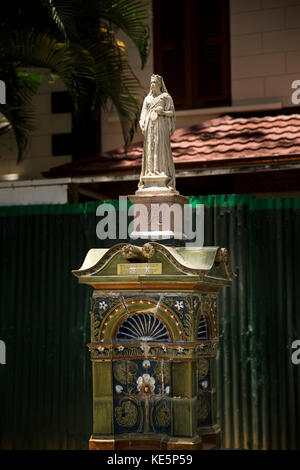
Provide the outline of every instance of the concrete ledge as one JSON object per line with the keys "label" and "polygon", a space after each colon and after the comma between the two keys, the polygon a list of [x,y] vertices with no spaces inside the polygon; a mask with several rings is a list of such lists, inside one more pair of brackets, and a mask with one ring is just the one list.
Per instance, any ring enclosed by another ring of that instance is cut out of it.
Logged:
{"label": "concrete ledge", "polygon": [[[188,451],[197,450],[202,450],[202,439],[199,435],[192,438],[176,438],[164,435],[159,436],[150,434],[146,435],[128,434],[124,435],[116,436],[102,436],[92,435],[89,441],[89,449],[92,450],[190,450]],[[206,449],[211,448],[212,447],[206,444]]]}

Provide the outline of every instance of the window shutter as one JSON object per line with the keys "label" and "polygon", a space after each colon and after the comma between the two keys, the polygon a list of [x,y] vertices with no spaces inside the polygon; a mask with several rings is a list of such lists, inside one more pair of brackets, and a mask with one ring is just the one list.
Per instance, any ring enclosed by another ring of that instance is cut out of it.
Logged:
{"label": "window shutter", "polygon": [[205,2],[198,0],[153,0],[154,26],[154,72],[162,75],[165,81],[167,89],[173,98],[176,109],[196,108],[230,104],[230,72],[229,39],[229,7],[228,0],[209,0]]}
{"label": "window shutter", "polygon": [[227,0],[213,0],[206,2],[195,2],[194,6],[196,10],[193,16],[194,20],[194,30],[196,33],[192,41],[192,51],[193,57],[192,61],[195,65],[192,73],[194,98],[198,105],[202,105],[207,106],[216,104],[221,105],[230,104],[230,91],[229,42],[229,21],[228,17],[229,11]]}
{"label": "window shutter", "polygon": [[154,65],[155,69],[154,72],[162,75],[167,88],[174,101],[176,108],[183,108],[186,102],[186,65],[185,42],[185,9],[184,0],[164,0],[153,2],[155,22],[154,39],[155,44]]}

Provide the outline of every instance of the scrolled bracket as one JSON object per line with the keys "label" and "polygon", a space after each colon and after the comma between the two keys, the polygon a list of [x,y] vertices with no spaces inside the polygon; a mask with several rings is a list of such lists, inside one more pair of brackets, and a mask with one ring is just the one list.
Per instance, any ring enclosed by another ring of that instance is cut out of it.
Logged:
{"label": "scrolled bracket", "polygon": [[127,244],[123,246],[121,250],[121,254],[123,258],[131,260],[135,260],[144,261],[145,259],[141,248],[133,245]]}
{"label": "scrolled bracket", "polygon": [[225,248],[219,248],[216,255],[215,260],[216,263],[223,263],[227,275],[230,280],[234,280],[238,277],[237,276],[232,270],[231,262],[229,253],[227,249]]}

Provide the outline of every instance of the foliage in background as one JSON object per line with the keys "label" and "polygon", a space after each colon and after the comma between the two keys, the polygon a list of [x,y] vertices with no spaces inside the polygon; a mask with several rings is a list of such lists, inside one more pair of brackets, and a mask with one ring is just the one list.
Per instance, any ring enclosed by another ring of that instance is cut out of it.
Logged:
{"label": "foliage in background", "polygon": [[117,40],[115,32],[120,29],[130,38],[138,50],[142,69],[147,59],[149,40],[149,31],[144,21],[150,17],[147,0],[28,0],[11,0],[1,5],[0,20],[0,79],[6,83],[7,96],[6,104],[0,105],[0,112],[10,124],[6,127],[2,127],[2,132],[13,129],[18,147],[18,161],[21,160],[27,145],[29,136],[34,127],[34,109],[32,100],[37,91],[44,74],[31,72],[36,68],[42,68],[49,72],[50,77],[61,77],[71,97],[74,109],[75,119],[83,119],[87,114],[98,111],[111,101],[116,109],[121,121],[125,145],[129,144],[136,128],[139,104],[140,83],[132,71],[128,62],[124,43]]}

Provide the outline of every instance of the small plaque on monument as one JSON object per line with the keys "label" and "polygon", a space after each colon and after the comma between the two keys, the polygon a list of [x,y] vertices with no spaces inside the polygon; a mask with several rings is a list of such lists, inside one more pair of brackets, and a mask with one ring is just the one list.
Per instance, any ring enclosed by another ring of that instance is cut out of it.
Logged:
{"label": "small plaque on monument", "polygon": [[118,264],[117,267],[117,274],[120,275],[130,275],[157,274],[162,274],[162,263],[127,263],[125,264]]}

